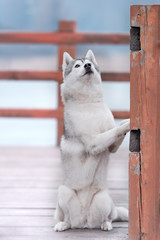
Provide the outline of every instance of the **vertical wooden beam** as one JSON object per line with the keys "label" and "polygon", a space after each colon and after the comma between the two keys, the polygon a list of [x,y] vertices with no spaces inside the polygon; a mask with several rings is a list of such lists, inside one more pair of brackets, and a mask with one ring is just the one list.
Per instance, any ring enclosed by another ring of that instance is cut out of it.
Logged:
{"label": "vertical wooden beam", "polygon": [[[74,58],[76,54],[76,47],[75,45],[71,45],[67,44],[65,45],[60,45],[58,52],[58,65],[59,69],[62,69],[63,55],[63,54],[65,51],[67,52]],[[59,32],[76,32],[76,26],[77,26],[75,21],[60,21],[59,24]],[[60,144],[60,140],[62,135],[63,135],[64,127],[64,123],[63,119],[59,119],[58,122],[57,142],[58,146]],[[58,87],[58,107],[61,111],[62,110],[64,109],[63,104],[61,98],[61,93],[60,86],[63,80],[63,77],[60,82],[59,80]]]}
{"label": "vertical wooden beam", "polygon": [[[130,177],[130,212],[129,235],[130,240],[160,240],[160,173],[160,67],[159,63],[160,57],[159,51],[160,33],[160,5],[154,6],[131,6],[131,42],[130,65],[131,97],[131,130],[136,130],[140,129],[140,140],[136,139],[132,139],[134,136],[131,131],[131,140],[132,144],[131,148],[129,173]],[[137,150],[134,145],[134,141],[140,141],[140,149]]]}

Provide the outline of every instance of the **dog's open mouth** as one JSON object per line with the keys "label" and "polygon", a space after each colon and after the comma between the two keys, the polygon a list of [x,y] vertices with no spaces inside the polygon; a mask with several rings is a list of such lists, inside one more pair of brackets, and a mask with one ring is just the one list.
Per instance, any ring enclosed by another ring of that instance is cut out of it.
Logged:
{"label": "dog's open mouth", "polygon": [[88,74],[89,75],[93,73],[93,71],[92,70],[88,70],[84,73],[83,77],[84,76]]}

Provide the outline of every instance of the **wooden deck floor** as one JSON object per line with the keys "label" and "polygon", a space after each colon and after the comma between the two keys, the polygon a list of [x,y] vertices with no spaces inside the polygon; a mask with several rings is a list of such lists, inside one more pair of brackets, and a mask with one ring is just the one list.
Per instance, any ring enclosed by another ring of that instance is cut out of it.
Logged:
{"label": "wooden deck floor", "polygon": [[[59,149],[46,147],[38,148],[20,147],[0,147],[0,240],[43,240],[70,239],[75,240],[88,239],[127,240],[128,238],[128,223],[113,223],[114,228],[111,232],[106,232],[99,230],[70,230],[60,233],[56,233],[52,230],[55,223],[53,217],[56,205],[57,189],[61,182],[62,176],[60,164],[60,158]],[[112,197],[117,205],[128,207],[128,150],[119,150],[119,152],[112,155],[109,166],[108,179],[108,185]]]}

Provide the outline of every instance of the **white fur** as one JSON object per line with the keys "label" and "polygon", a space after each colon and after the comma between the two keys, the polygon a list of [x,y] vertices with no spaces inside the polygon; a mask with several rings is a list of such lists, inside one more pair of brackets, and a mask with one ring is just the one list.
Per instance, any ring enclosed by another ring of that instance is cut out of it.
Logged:
{"label": "white fur", "polygon": [[[130,124],[129,120],[122,121],[120,125],[116,128],[113,116],[109,108],[104,105],[102,91],[100,73],[95,69],[96,60],[92,51],[89,50],[84,61],[77,60],[72,70],[65,78],[61,89],[65,110],[64,114],[66,135],[62,137],[61,144],[61,154],[64,173],[64,185],[60,186],[58,193],[58,199],[56,211],[56,219],[60,222],[55,225],[55,231],[63,231],[69,228],[100,228],[108,231],[112,229],[112,221],[117,219],[124,220],[128,220],[128,210],[124,208],[116,208],[106,189],[106,178],[107,166],[110,152],[115,152],[119,147],[124,138],[125,134],[130,130]],[[63,73],[73,59],[68,53],[64,53],[63,66]],[[85,71],[84,65],[90,62],[93,73],[84,75]],[[76,64],[81,66],[75,67]]]}

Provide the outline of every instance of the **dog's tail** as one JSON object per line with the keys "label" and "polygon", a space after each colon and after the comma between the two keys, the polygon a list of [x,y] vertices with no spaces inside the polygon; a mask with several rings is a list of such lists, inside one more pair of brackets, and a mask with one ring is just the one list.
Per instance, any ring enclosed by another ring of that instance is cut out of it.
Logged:
{"label": "dog's tail", "polygon": [[115,209],[113,216],[113,221],[128,221],[129,215],[128,209],[127,209],[123,207],[115,207],[114,211]]}

